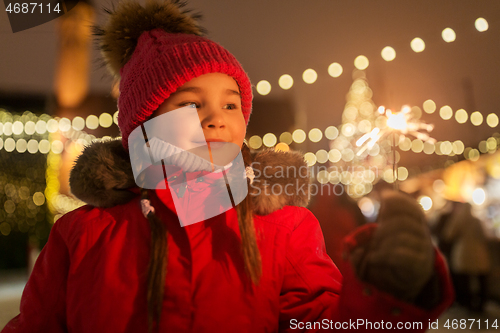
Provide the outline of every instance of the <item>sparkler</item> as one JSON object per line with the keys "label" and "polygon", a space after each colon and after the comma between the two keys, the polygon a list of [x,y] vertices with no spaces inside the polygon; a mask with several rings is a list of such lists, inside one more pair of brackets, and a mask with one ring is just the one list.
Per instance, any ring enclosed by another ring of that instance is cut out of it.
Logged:
{"label": "sparkler", "polygon": [[[414,117],[411,113],[410,107],[404,106],[400,112],[394,113],[389,109],[385,109],[385,106],[379,106],[378,111],[381,115],[385,115],[387,119],[385,128],[376,127],[370,132],[365,134],[356,141],[356,146],[361,148],[357,151],[357,156],[359,156],[368,149],[370,149],[381,139],[392,135],[393,168],[394,182],[394,187],[396,191],[398,188],[398,180],[396,156],[396,138],[398,134],[402,135],[403,137],[410,135],[425,142],[435,144],[435,139],[430,137],[428,133],[432,131],[434,127],[432,124],[425,123]],[[421,132],[426,131],[427,133]]]}

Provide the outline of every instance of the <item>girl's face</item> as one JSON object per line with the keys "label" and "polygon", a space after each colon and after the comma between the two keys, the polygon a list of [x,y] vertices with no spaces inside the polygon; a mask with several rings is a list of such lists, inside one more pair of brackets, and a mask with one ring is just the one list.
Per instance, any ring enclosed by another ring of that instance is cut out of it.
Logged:
{"label": "girl's face", "polygon": [[[227,142],[235,144],[241,148],[246,132],[246,123],[242,112],[239,88],[235,80],[231,77],[225,74],[219,73],[210,73],[198,77],[191,80],[180,87],[167,99],[160,106],[153,114],[154,117],[158,116],[185,106],[192,105],[196,107],[198,115],[206,142]],[[186,140],[191,140],[189,130],[185,130],[184,135]]]}

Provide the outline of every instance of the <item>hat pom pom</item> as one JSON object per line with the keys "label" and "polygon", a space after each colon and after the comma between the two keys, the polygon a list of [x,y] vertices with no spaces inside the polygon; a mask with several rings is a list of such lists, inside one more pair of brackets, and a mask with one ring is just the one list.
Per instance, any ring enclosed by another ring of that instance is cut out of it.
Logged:
{"label": "hat pom pom", "polygon": [[145,7],[134,1],[127,0],[120,2],[114,9],[104,9],[110,16],[108,20],[103,26],[93,26],[93,34],[96,38],[97,43],[103,57],[104,63],[115,77],[119,77],[120,70],[128,61],[132,55],[137,44],[138,40],[142,33],[148,31],[159,28],[169,33],[177,33],[192,34],[200,36],[205,34],[206,30],[198,24],[198,20],[201,18],[201,14],[191,14],[189,10],[184,9],[186,3],[179,0],[151,0],[147,1]]}

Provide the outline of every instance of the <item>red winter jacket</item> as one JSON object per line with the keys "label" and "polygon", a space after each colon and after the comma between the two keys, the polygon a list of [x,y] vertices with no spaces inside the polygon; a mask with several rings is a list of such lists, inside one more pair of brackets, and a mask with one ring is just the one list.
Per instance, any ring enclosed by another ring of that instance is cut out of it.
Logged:
{"label": "red winter jacket", "polygon": [[[266,215],[255,215],[258,244],[262,259],[263,274],[259,286],[253,286],[245,273],[240,247],[240,237],[235,209],[189,227],[181,227],[175,214],[171,196],[167,191],[150,191],[151,201],[158,216],[168,227],[168,268],[160,332],[278,332],[343,328],[362,330],[413,325],[413,331],[425,331],[429,320],[434,320],[450,303],[453,298],[445,264],[440,255],[436,256],[435,270],[440,282],[440,303],[428,311],[398,300],[357,279],[347,260],[343,278],[325,251],[323,236],[317,220],[306,208],[291,206],[276,207],[278,200],[257,202],[257,212],[274,210]],[[136,194],[129,202],[108,208],[99,208],[88,205],[66,214],[55,223],[48,242],[39,257],[23,294],[20,314],[7,324],[2,333],[19,332],[147,332],[146,283],[150,241],[149,223],[140,210],[139,198]],[[120,168],[119,155],[113,152],[120,147],[107,144],[96,144],[83,154],[87,157],[99,151],[90,161],[105,163],[104,167],[94,164],[94,169],[109,170]],[[268,152],[260,155],[263,165],[278,163],[300,163],[298,155]],[[346,254],[354,248],[368,242],[374,228],[371,224],[347,239]],[[88,186],[93,181],[112,178],[98,174],[85,174]],[[117,194],[108,191],[95,191],[96,196],[108,201]],[[294,198],[281,203],[300,203],[301,199]]]}

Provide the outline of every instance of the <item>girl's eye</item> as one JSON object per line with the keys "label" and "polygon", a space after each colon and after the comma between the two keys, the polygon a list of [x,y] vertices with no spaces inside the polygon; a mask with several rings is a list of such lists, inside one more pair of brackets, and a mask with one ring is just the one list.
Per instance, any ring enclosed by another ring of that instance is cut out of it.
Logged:
{"label": "girl's eye", "polygon": [[197,108],[200,106],[193,102],[187,102],[185,103],[181,103],[180,106],[183,107],[188,106],[193,108]]}
{"label": "girl's eye", "polygon": [[228,104],[224,107],[227,109],[232,110],[237,108],[238,107],[234,104]]}

